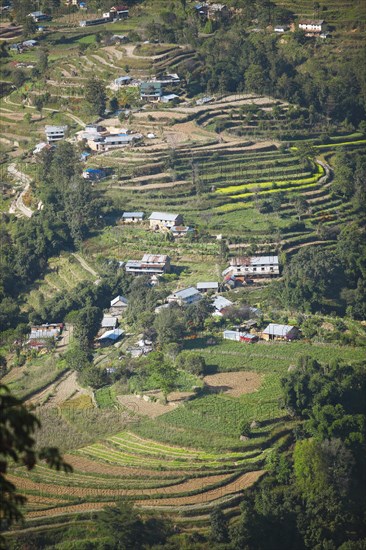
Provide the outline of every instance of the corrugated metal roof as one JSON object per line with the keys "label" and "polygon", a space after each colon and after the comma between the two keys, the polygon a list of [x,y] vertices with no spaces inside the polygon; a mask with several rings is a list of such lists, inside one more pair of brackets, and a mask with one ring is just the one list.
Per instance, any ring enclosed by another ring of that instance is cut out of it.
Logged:
{"label": "corrugated metal roof", "polygon": [[115,327],[117,323],[117,319],[116,318],[111,316],[105,315],[102,320],[101,325],[102,328]]}
{"label": "corrugated metal roof", "polygon": [[273,335],[278,336],[286,336],[292,329],[296,328],[295,326],[270,323],[263,332],[265,334]]}
{"label": "corrugated metal roof", "polygon": [[111,301],[111,306],[113,306],[119,302],[119,301],[126,305],[128,304],[128,300],[124,297],[120,295],[119,295]]}
{"label": "corrugated metal roof", "polygon": [[195,295],[197,295],[200,293],[199,292],[196,288],[192,287],[187,287],[189,288],[184,289],[174,292],[172,296],[174,296],[181,299],[185,299]]}
{"label": "corrugated metal roof", "polygon": [[122,216],[122,218],[133,218],[144,217],[144,213],[142,212],[124,212]]}
{"label": "corrugated metal roof", "polygon": [[196,286],[198,290],[199,289],[218,289],[219,285],[219,283],[217,282],[198,282]]}
{"label": "corrugated metal roof", "polygon": [[104,340],[112,340],[114,341],[121,337],[124,332],[122,329],[118,329],[117,327],[117,329],[106,331],[102,336],[98,338],[99,341]]}
{"label": "corrugated metal roof", "polygon": [[174,221],[178,218],[179,214],[168,213],[162,212],[154,212],[150,215],[149,220],[166,221]]}
{"label": "corrugated metal roof", "polygon": [[233,302],[222,296],[218,296],[214,299],[213,304],[213,306],[219,311],[227,307],[229,307],[233,305]]}
{"label": "corrugated metal roof", "polygon": [[142,263],[153,264],[157,264],[161,263],[165,264],[168,259],[167,255],[144,254],[142,259],[141,261]]}

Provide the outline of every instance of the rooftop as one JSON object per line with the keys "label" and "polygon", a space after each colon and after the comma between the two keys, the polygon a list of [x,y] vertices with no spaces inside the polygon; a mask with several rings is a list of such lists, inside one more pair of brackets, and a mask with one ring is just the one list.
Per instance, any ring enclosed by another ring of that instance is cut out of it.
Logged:
{"label": "rooftop", "polygon": [[124,212],[122,216],[122,218],[142,218],[144,217],[144,213],[142,212]]}
{"label": "rooftop", "polygon": [[105,332],[102,336],[98,338],[99,341],[108,340],[116,341],[119,338],[123,335],[124,331],[121,329],[117,328],[117,329],[110,330]]}
{"label": "rooftop", "polygon": [[181,299],[185,299],[195,295],[199,294],[199,292],[196,288],[192,287],[188,287],[188,288],[180,290],[174,292],[172,296],[174,296]]}
{"label": "rooftop", "polygon": [[284,325],[280,324],[270,323],[263,332],[265,334],[273,335],[278,336],[286,336],[292,329],[296,328],[296,327],[289,325]]}
{"label": "rooftop", "polygon": [[213,303],[213,307],[214,306],[216,310],[220,311],[225,308],[233,305],[233,302],[232,302],[224,297],[222,296],[218,296],[214,299]]}
{"label": "rooftop", "polygon": [[144,263],[150,263],[154,264],[163,263],[167,262],[169,258],[167,255],[160,255],[148,254],[144,254],[142,259],[141,262]]}
{"label": "rooftop", "polygon": [[157,220],[162,221],[160,220],[167,221],[174,221],[178,218],[179,214],[166,213],[162,212],[154,212],[150,215],[149,220]]}

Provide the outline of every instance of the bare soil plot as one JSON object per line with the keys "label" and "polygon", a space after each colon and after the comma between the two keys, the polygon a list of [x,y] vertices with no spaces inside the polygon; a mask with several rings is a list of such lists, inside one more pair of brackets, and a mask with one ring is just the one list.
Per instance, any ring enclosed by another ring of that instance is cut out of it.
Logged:
{"label": "bare soil plot", "polygon": [[82,456],[68,455],[64,455],[65,461],[73,466],[74,470],[80,472],[99,474],[107,474],[108,476],[125,477],[135,477],[142,478],[147,477],[158,478],[173,477],[176,475],[182,476],[186,474],[186,472],[182,470],[178,470],[160,471],[130,467],[119,466],[100,462]]}
{"label": "bare soil plot", "polygon": [[225,393],[234,397],[239,397],[244,394],[252,393],[260,387],[262,380],[262,376],[255,372],[238,371],[236,372],[221,373],[205,376],[204,379],[205,383],[216,391]]}
{"label": "bare soil plot", "polygon": [[155,418],[171,410],[171,406],[162,404],[157,402],[147,401],[132,394],[117,396],[117,398],[119,403],[124,407],[131,411],[137,415],[144,415],[150,418]]}

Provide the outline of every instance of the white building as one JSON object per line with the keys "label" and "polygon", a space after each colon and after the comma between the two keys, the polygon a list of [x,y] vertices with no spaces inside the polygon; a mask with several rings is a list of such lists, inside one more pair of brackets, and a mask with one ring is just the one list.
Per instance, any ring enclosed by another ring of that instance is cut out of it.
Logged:
{"label": "white building", "polygon": [[167,297],[168,303],[176,303],[180,305],[180,306],[184,306],[192,304],[198,302],[202,297],[201,293],[197,289],[193,287],[188,288],[176,291]]}
{"label": "white building", "polygon": [[230,259],[230,264],[228,268],[223,271],[223,276],[230,275],[234,277],[271,277],[279,275],[279,263],[278,256],[249,256],[247,257],[238,257]]}
{"label": "white building", "polygon": [[47,139],[48,143],[53,143],[60,140],[64,139],[68,128],[67,126],[45,126],[45,132]]}
{"label": "white building", "polygon": [[322,32],[323,29],[322,29],[324,22],[323,20],[301,20],[298,25],[299,29],[304,31],[307,32],[314,33],[318,33]]}
{"label": "white building", "polygon": [[140,223],[143,221],[144,217],[144,212],[124,212],[122,216],[122,222],[125,223]]}
{"label": "white building", "polygon": [[164,228],[164,227],[169,229],[175,226],[183,225],[183,219],[182,215],[162,212],[154,212],[149,216],[150,227],[155,229]]}
{"label": "white building", "polygon": [[142,260],[138,261],[134,260],[130,260],[126,263],[125,268],[126,272],[135,275],[162,275],[170,270],[170,258],[166,255],[144,254]]}

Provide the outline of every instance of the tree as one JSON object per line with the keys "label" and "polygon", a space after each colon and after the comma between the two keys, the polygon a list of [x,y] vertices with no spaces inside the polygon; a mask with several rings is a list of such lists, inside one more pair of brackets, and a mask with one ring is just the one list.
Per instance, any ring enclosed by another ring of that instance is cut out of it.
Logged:
{"label": "tree", "polygon": [[97,520],[98,530],[100,533],[110,538],[114,548],[120,550],[141,550],[144,540],[143,523],[137,512],[128,501],[119,501],[115,507],[107,507],[99,515]]}
{"label": "tree", "polygon": [[0,500],[0,518],[9,526],[23,517],[19,507],[26,502],[26,498],[18,493],[15,485],[9,481],[6,477],[10,461],[16,464],[22,464],[29,470],[33,469],[39,461],[44,460],[52,468],[66,472],[71,472],[73,468],[64,462],[57,448],[42,448],[36,451],[34,434],[41,424],[35,415],[30,412],[19,399],[12,395],[5,385],[0,385],[0,490],[2,496]]}
{"label": "tree", "polygon": [[186,371],[193,375],[200,376],[205,373],[206,365],[205,358],[199,354],[189,351],[183,351],[178,355],[177,360],[177,364],[178,368]]}
{"label": "tree", "polygon": [[155,383],[157,388],[161,389],[164,397],[165,401],[167,401],[167,397],[170,392],[175,388],[175,383],[178,375],[176,367],[171,363],[165,360],[164,355],[159,352],[152,352],[148,357],[148,367],[151,380]]}
{"label": "tree", "polygon": [[23,37],[27,39],[28,38],[32,37],[37,31],[37,24],[32,17],[27,16],[24,21],[23,26]]}
{"label": "tree", "polygon": [[79,346],[84,352],[88,351],[90,345],[99,329],[100,325],[103,315],[101,308],[96,307],[92,306],[87,306],[80,310],[78,316],[77,320],[74,326],[74,336],[77,341]]}
{"label": "tree", "polygon": [[92,113],[100,116],[103,115],[106,109],[106,97],[105,86],[104,82],[98,79],[93,76],[93,77],[86,82],[85,87],[85,99],[89,104]]}
{"label": "tree", "polygon": [[22,71],[18,69],[12,73],[12,80],[16,88],[20,88],[24,83],[26,79],[25,73]]}
{"label": "tree", "polygon": [[223,543],[228,542],[229,539],[228,524],[227,520],[224,514],[220,508],[215,508],[210,515],[211,535],[211,539],[215,542],[219,543]]}
{"label": "tree", "polygon": [[44,104],[44,101],[42,97],[40,96],[36,96],[34,100],[34,105],[36,108],[36,109],[40,114],[40,120],[42,117],[42,112]]}
{"label": "tree", "polygon": [[48,51],[42,48],[39,53],[38,60],[37,68],[38,68],[40,74],[43,75],[47,72],[48,68]]}
{"label": "tree", "polygon": [[161,346],[174,342],[179,342],[184,334],[184,327],[182,318],[179,309],[174,307],[169,307],[159,312],[154,321],[154,327],[157,333],[157,341]]}

